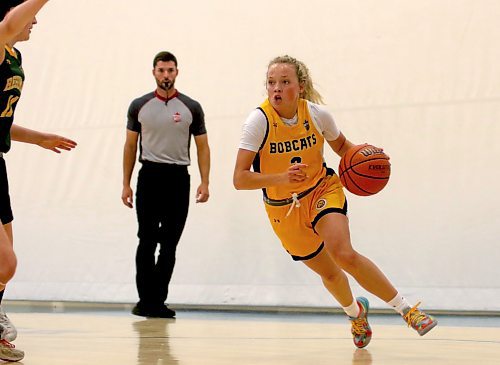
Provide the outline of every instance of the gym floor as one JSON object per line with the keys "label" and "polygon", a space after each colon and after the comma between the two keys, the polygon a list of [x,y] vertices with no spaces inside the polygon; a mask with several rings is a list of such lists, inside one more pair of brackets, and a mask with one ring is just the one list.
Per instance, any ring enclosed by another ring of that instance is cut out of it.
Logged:
{"label": "gym floor", "polygon": [[131,305],[88,305],[26,302],[14,303],[6,301],[3,306],[19,332],[15,346],[27,354],[20,364],[33,365],[78,365],[82,364],[131,365],[264,365],[381,364],[385,365],[440,364],[476,364],[487,365],[500,364],[500,315],[436,315],[440,324],[422,338],[395,314],[373,314],[369,317],[373,332],[372,341],[366,349],[356,349],[352,342],[349,323],[344,315],[332,313],[236,311],[218,310],[198,310],[177,308],[177,319],[148,319],[130,315]]}

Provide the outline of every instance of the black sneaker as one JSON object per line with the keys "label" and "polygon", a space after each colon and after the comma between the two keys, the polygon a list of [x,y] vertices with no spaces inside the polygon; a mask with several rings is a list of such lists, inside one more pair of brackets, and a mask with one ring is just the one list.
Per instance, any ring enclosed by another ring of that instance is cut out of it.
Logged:
{"label": "black sneaker", "polygon": [[153,311],[151,317],[164,318],[173,318],[176,316],[176,312],[165,305],[162,306],[157,309],[158,310]]}
{"label": "black sneaker", "polygon": [[139,304],[136,304],[133,308],[131,312],[133,314],[139,316],[153,318],[175,318],[176,312],[165,305],[158,307],[154,308],[145,308]]}
{"label": "black sneaker", "polygon": [[147,311],[138,304],[137,304],[132,308],[131,313],[138,316],[148,317],[149,315],[149,311]]}

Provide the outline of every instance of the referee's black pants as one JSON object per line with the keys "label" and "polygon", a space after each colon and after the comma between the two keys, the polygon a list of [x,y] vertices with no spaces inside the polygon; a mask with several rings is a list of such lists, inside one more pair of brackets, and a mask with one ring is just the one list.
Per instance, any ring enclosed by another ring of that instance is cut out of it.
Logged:
{"label": "referee's black pants", "polygon": [[[156,163],[144,161],[139,172],[136,194],[136,204],[138,223],[138,232],[139,242],[136,254],[136,282],[139,298],[139,305],[146,310],[154,310],[163,305],[167,298],[169,285],[176,260],[176,249],[185,225],[189,205],[190,177],[186,166]],[[156,259],[155,255],[159,243],[159,251]]]}

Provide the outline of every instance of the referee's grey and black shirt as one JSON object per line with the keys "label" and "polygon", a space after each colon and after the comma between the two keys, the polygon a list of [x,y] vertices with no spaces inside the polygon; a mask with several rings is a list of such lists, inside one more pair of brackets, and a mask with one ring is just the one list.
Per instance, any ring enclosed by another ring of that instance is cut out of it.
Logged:
{"label": "referee's grey and black shirt", "polygon": [[154,91],[134,100],[129,107],[128,114],[127,129],[140,133],[140,150],[139,161],[149,161],[159,163],[182,165],[190,165],[190,147],[191,135],[198,136],[206,133],[204,115],[201,105],[196,101],[181,93],[177,92],[167,100],[159,95]]}

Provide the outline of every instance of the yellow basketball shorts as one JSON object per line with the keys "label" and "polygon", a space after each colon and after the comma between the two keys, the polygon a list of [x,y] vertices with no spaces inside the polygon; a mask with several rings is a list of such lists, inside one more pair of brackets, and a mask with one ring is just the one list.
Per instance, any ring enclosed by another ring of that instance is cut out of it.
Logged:
{"label": "yellow basketball shorts", "polygon": [[307,260],[316,256],[323,248],[324,244],[321,238],[316,232],[314,228],[319,219],[327,214],[334,213],[347,214],[347,202],[339,177],[335,174],[331,175],[327,175],[315,189],[299,200],[301,206],[292,208],[290,204],[279,206],[271,205],[266,202],[265,207],[270,222],[276,235],[279,237],[283,246],[295,261]]}

